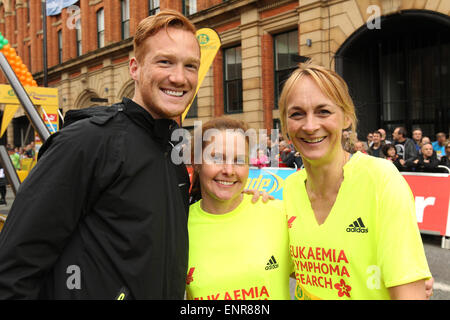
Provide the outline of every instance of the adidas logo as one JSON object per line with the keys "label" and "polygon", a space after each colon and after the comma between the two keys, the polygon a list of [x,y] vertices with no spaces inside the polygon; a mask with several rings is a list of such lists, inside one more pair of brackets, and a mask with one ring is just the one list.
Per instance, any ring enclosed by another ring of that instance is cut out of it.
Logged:
{"label": "adidas logo", "polygon": [[361,218],[359,218],[351,224],[349,226],[346,230],[348,232],[367,233],[368,233],[368,228],[366,228]]}
{"label": "adidas logo", "polygon": [[265,268],[265,270],[270,270],[278,268],[279,266],[274,256],[272,255],[270,259]]}

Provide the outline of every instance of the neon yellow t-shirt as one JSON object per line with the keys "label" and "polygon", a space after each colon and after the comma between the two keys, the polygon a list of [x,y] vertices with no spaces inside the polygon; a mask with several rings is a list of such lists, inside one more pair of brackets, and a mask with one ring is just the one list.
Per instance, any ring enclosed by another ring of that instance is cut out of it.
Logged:
{"label": "neon yellow t-shirt", "polygon": [[328,217],[322,225],[318,225],[305,188],[306,170],[302,170],[288,177],[285,182],[283,197],[289,222],[290,252],[293,259],[296,276],[296,299],[391,299],[387,288],[431,277],[416,220],[414,199],[408,184],[391,162],[357,152],[344,167],[344,177],[334,205]]}
{"label": "neon yellow t-shirt", "polygon": [[270,201],[265,204],[260,200],[252,205],[250,195],[244,195],[243,201],[236,209],[226,214],[220,215],[211,214],[201,210],[200,201],[190,206],[188,223],[189,237],[189,262],[186,291],[188,299],[217,300],[241,300],[290,299],[289,284],[289,276],[293,271],[293,266],[289,253],[289,245],[287,224],[281,201],[277,200]]}

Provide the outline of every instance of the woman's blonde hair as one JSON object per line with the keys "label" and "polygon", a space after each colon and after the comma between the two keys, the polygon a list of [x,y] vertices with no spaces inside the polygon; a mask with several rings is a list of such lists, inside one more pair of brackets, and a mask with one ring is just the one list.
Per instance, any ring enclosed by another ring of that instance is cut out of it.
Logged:
{"label": "woman's blonde hair", "polygon": [[351,132],[356,132],[357,119],[354,105],[349,93],[348,87],[345,81],[335,72],[318,65],[311,64],[305,63],[307,64],[299,64],[298,68],[296,69],[286,81],[282,90],[279,101],[279,105],[281,125],[282,133],[286,139],[287,133],[286,123],[287,119],[287,102],[293,88],[303,77],[310,77],[319,87],[324,94],[339,107],[341,107],[345,115],[351,120],[351,124],[349,128],[344,128],[353,131]]}

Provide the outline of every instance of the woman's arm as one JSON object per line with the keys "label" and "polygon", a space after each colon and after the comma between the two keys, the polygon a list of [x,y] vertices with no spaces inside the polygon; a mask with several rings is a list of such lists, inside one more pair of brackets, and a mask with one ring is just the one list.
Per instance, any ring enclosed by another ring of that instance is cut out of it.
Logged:
{"label": "woman's arm", "polygon": [[420,280],[418,281],[393,287],[388,288],[391,299],[396,300],[423,300],[427,299],[426,295],[425,284],[425,280]]}

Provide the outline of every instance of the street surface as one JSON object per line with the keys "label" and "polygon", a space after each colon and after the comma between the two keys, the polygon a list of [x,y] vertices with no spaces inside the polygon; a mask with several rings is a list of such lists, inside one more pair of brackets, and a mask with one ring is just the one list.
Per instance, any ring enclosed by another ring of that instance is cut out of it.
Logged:
{"label": "street surface", "polygon": [[[441,243],[442,237],[422,234],[422,238],[426,255],[431,272],[435,280],[434,287],[434,294],[431,299],[434,300],[450,300],[450,250],[441,248]],[[15,198],[9,185],[7,188],[7,205],[0,205],[0,214],[7,214]],[[295,280],[291,279],[290,281],[291,297],[294,297],[295,284]]]}

